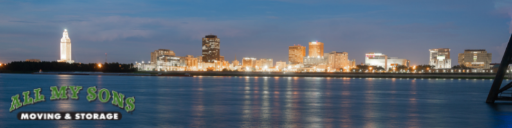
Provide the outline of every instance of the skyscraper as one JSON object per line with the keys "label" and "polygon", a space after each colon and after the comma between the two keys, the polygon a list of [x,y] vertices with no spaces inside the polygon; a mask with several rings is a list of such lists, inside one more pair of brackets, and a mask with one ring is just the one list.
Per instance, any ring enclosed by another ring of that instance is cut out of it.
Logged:
{"label": "skyscraper", "polygon": [[464,66],[470,68],[484,69],[488,69],[490,68],[490,64],[492,60],[492,55],[491,53],[487,53],[485,49],[467,49],[463,52],[465,53],[459,53],[458,57],[458,61],[459,65]]}
{"label": "skyscraper", "polygon": [[350,69],[350,64],[348,58],[348,53],[346,52],[338,52],[334,51],[330,53],[329,52],[328,61],[328,67],[330,67],[332,69],[340,69],[344,68],[346,69]]}
{"label": "skyscraper", "polygon": [[306,55],[306,47],[298,45],[293,45],[295,46],[289,46],[289,62],[292,64],[299,64],[303,63],[303,59]]}
{"label": "skyscraper", "polygon": [[60,47],[60,60],[58,60],[58,62],[62,62],[73,63],[74,61],[72,59],[71,45],[71,41],[68,35],[67,29],[65,29],[63,33],[63,37],[61,38]]}
{"label": "skyscraper", "polygon": [[321,42],[309,42],[309,55],[307,56],[314,57],[323,57],[324,51],[324,44]]}
{"label": "skyscraper", "polygon": [[205,62],[211,63],[216,61],[220,61],[220,39],[215,35],[207,35],[203,38],[202,39],[202,61]]}
{"label": "skyscraper", "polygon": [[447,68],[451,68],[451,64],[450,49],[448,48],[438,48],[436,49],[429,49],[430,53],[430,58],[429,65],[434,66],[434,69],[440,69]]}

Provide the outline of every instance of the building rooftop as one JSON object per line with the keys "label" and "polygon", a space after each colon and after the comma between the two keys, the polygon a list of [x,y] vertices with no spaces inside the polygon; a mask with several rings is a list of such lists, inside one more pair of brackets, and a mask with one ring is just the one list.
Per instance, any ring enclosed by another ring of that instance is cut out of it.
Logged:
{"label": "building rooftop", "polygon": [[217,38],[217,36],[215,35],[206,35],[205,38]]}
{"label": "building rooftop", "polygon": [[487,51],[484,49],[465,49],[465,51]]}

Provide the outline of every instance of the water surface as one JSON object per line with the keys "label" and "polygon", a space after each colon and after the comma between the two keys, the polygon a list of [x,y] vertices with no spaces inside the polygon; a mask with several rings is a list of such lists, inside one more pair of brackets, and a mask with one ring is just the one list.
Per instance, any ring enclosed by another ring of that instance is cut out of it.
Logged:
{"label": "water surface", "polygon": [[[484,103],[492,82],[490,79],[450,79],[350,78],[294,77],[165,77],[143,76],[93,76],[59,75],[5,74],[0,74],[0,127],[307,127],[330,128],[345,127],[350,128],[361,127],[512,127],[512,104],[502,103],[491,105]],[[18,121],[15,115],[21,111],[120,111],[123,115],[123,119],[119,121]],[[109,103],[102,103],[97,100],[92,102],[86,100],[86,89],[92,86],[114,90],[124,94],[129,97],[134,95],[136,108],[134,112],[129,113]],[[23,107],[10,113],[11,96],[27,91],[31,91],[35,88],[42,88],[42,94],[46,96],[46,101]],[[65,85],[83,86],[84,88],[79,94],[79,100],[64,100],[50,101],[50,86],[67,86]]]}

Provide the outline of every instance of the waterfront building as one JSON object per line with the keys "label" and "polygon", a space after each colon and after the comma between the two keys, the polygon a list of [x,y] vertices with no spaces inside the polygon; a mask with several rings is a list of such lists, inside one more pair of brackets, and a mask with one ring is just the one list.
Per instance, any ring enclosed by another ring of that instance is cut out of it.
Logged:
{"label": "waterfront building", "polygon": [[151,52],[151,58],[150,62],[152,63],[156,63],[158,58],[158,57],[163,56],[175,56],[175,53],[172,51],[168,49],[157,49],[159,50],[155,50],[154,52]]}
{"label": "waterfront building", "polygon": [[464,66],[469,68],[484,69],[488,69],[491,67],[490,64],[492,60],[492,55],[491,53],[487,53],[485,49],[467,49],[463,52],[465,53],[459,53],[458,57],[458,61],[459,65]]}
{"label": "waterfront building", "polygon": [[329,58],[329,54],[324,55],[326,56],[310,56],[304,57],[303,66],[307,68],[308,67],[312,67],[321,66],[319,65],[327,66],[328,64]]}
{"label": "waterfront building", "polygon": [[195,57],[192,55],[187,55],[185,58],[187,69],[188,70],[196,71],[198,67],[198,63],[199,63],[197,58],[193,58]]}
{"label": "waterfront building", "polygon": [[202,56],[197,56],[198,62],[198,63],[202,63],[203,61],[202,60]]}
{"label": "waterfront building", "polygon": [[365,65],[375,66],[380,67],[378,66],[382,67],[387,70],[387,57],[388,59],[387,55],[385,55],[381,53],[375,53],[371,52],[373,53],[366,53],[365,58]]}
{"label": "waterfront building", "polygon": [[232,63],[234,67],[241,65],[240,64],[240,62],[239,61],[235,59]]}
{"label": "waterfront building", "polygon": [[316,42],[309,42],[309,52],[308,56],[315,57],[323,57],[324,55],[324,44],[322,42],[318,42],[314,41]]}
{"label": "waterfront building", "polygon": [[256,58],[244,57],[242,60],[242,67],[247,69],[251,69],[254,68],[256,60]]}
{"label": "waterfront building", "polygon": [[375,53],[371,52],[373,53],[366,53],[364,66],[365,65],[381,67],[382,67],[387,71],[390,69],[388,68],[394,67],[400,65],[406,66],[408,67],[410,63],[410,61],[406,59],[400,59],[396,57],[388,57],[387,55],[380,53]]}
{"label": "waterfront building", "polygon": [[429,49],[430,53],[430,58],[429,65],[434,66],[434,69],[447,69],[451,68],[451,64],[450,49],[448,48],[438,48],[434,49]]}
{"label": "waterfront building", "polygon": [[387,60],[388,65],[386,66],[391,67],[395,67],[399,65],[405,66],[408,67],[410,66],[410,61],[406,59],[402,59],[395,57],[389,57]]}
{"label": "waterfront building", "polygon": [[255,65],[256,66],[260,69],[265,68],[269,68],[273,67],[273,59],[266,59],[262,58],[258,60],[256,60]]}
{"label": "waterfront building", "polygon": [[349,69],[356,68],[356,63],[355,59],[354,59],[350,61],[349,64],[350,65]]}
{"label": "waterfront building", "polygon": [[41,60],[39,59],[27,59],[24,61],[29,62],[41,62]]}
{"label": "waterfront building", "polygon": [[57,61],[59,62],[74,63],[74,60],[72,60],[71,43],[71,41],[69,37],[67,29],[65,29],[63,33],[63,37],[61,38],[60,47],[60,60]]}
{"label": "waterfront building", "polygon": [[220,61],[221,57],[220,56],[220,39],[215,35],[207,35],[203,38],[202,39],[202,62],[208,62],[212,63],[216,61]]}
{"label": "waterfront building", "polygon": [[348,53],[346,52],[340,52],[332,51],[331,53],[327,53],[328,55],[327,65],[331,70],[348,69],[350,68],[350,63],[348,59]]}
{"label": "waterfront building", "polygon": [[214,63],[212,63],[202,62],[198,64],[198,68],[199,66],[198,70],[201,71],[205,71],[212,70],[212,72],[215,68],[216,64]]}
{"label": "waterfront building", "polygon": [[303,62],[303,58],[306,57],[306,47],[299,45],[295,45],[293,46],[289,46],[289,63],[292,64],[302,64]]}
{"label": "waterfront building", "polygon": [[287,66],[286,62],[282,61],[277,61],[276,64],[275,68],[278,69],[282,69],[287,67]]}
{"label": "waterfront building", "polygon": [[220,61],[224,61],[225,60],[224,56],[220,56],[219,62]]}

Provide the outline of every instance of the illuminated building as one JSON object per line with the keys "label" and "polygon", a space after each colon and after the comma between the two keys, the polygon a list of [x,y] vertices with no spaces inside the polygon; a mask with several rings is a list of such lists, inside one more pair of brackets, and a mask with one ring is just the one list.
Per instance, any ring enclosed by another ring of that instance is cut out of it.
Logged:
{"label": "illuminated building", "polygon": [[275,68],[280,69],[286,68],[287,66],[286,62],[282,61],[277,61],[276,64]]}
{"label": "illuminated building", "polygon": [[365,58],[365,65],[375,66],[380,67],[382,67],[387,70],[388,69],[387,64],[387,58],[389,58],[385,55],[381,53],[366,53]]}
{"label": "illuminated building", "polygon": [[349,63],[349,67],[350,65],[349,69],[354,68],[356,68],[356,62],[354,58],[353,61],[352,59]]}
{"label": "illuminated building", "polygon": [[203,62],[202,59],[203,56],[197,56],[198,62],[198,63],[202,63]]}
{"label": "illuminated building", "polygon": [[324,44],[321,42],[309,42],[309,52],[308,56],[315,57],[323,57],[324,55]]}
{"label": "illuminated building", "polygon": [[289,46],[289,62],[292,64],[301,64],[303,63],[303,59],[306,55],[306,47],[298,45],[293,45],[295,46]]}
{"label": "illuminated building", "polygon": [[258,67],[258,69],[269,68],[273,67],[273,59],[265,59],[261,58],[260,60],[256,60],[255,63],[254,67]]}
{"label": "illuminated building", "polygon": [[198,64],[198,58],[194,58],[193,55],[187,55],[185,58],[187,68],[190,70],[197,70]]}
{"label": "illuminated building", "polygon": [[253,68],[255,67],[256,59],[257,58],[244,57],[242,61],[242,67],[245,68]]}
{"label": "illuminated building", "polygon": [[29,62],[41,62],[41,60],[39,59],[27,59],[24,61]]}
{"label": "illuminated building", "polygon": [[151,52],[151,58],[150,62],[152,63],[156,63],[158,57],[163,56],[175,56],[175,53],[172,51],[168,49],[159,49],[157,50],[153,51],[155,52]]}
{"label": "illuminated building", "polygon": [[464,66],[470,68],[484,69],[488,69],[490,68],[490,64],[492,60],[492,55],[491,53],[487,53],[485,49],[467,49],[463,52],[465,53],[459,53],[458,57],[458,61],[459,65]]}
{"label": "illuminated building", "polygon": [[328,65],[329,56],[328,54],[324,56],[310,56],[304,57],[303,64],[304,67],[313,67],[321,65],[326,66]]}
{"label": "illuminated building", "polygon": [[232,63],[233,63],[233,66],[239,66],[240,64],[240,62],[239,61],[235,59]]}
{"label": "illuminated building", "polygon": [[402,65],[408,67],[410,62],[409,60],[405,59],[401,59],[394,57],[389,57],[381,53],[366,53],[365,60],[365,65],[375,66],[379,67],[383,67],[386,71],[390,68],[394,66]]}
{"label": "illuminated building", "polygon": [[435,66],[434,67],[434,69],[444,69],[451,68],[451,62],[450,53],[450,49],[446,48],[439,48],[435,49],[429,49],[430,53],[430,58],[429,65]]}
{"label": "illuminated building", "polygon": [[336,70],[346,68],[344,69],[349,69],[350,67],[350,63],[348,59],[348,53],[346,52],[340,52],[332,51],[334,52],[328,53],[328,60],[328,64],[327,64],[330,69],[334,69]]}
{"label": "illuminated building", "polygon": [[220,61],[221,57],[220,56],[220,39],[215,35],[207,35],[203,38],[202,39],[202,62],[207,62],[211,63],[216,61]]}
{"label": "illuminated building", "polygon": [[224,56],[220,56],[219,62],[220,61],[224,61]]}
{"label": "illuminated building", "polygon": [[400,65],[404,66],[409,67],[410,61],[406,59],[402,59],[395,57],[389,57],[387,60],[388,65],[386,66],[390,67],[394,67]]}
{"label": "illuminated building", "polygon": [[67,29],[65,29],[63,33],[63,37],[61,38],[60,47],[60,60],[57,61],[60,62],[74,63],[74,60],[72,60],[71,43],[71,41],[68,35]]}

